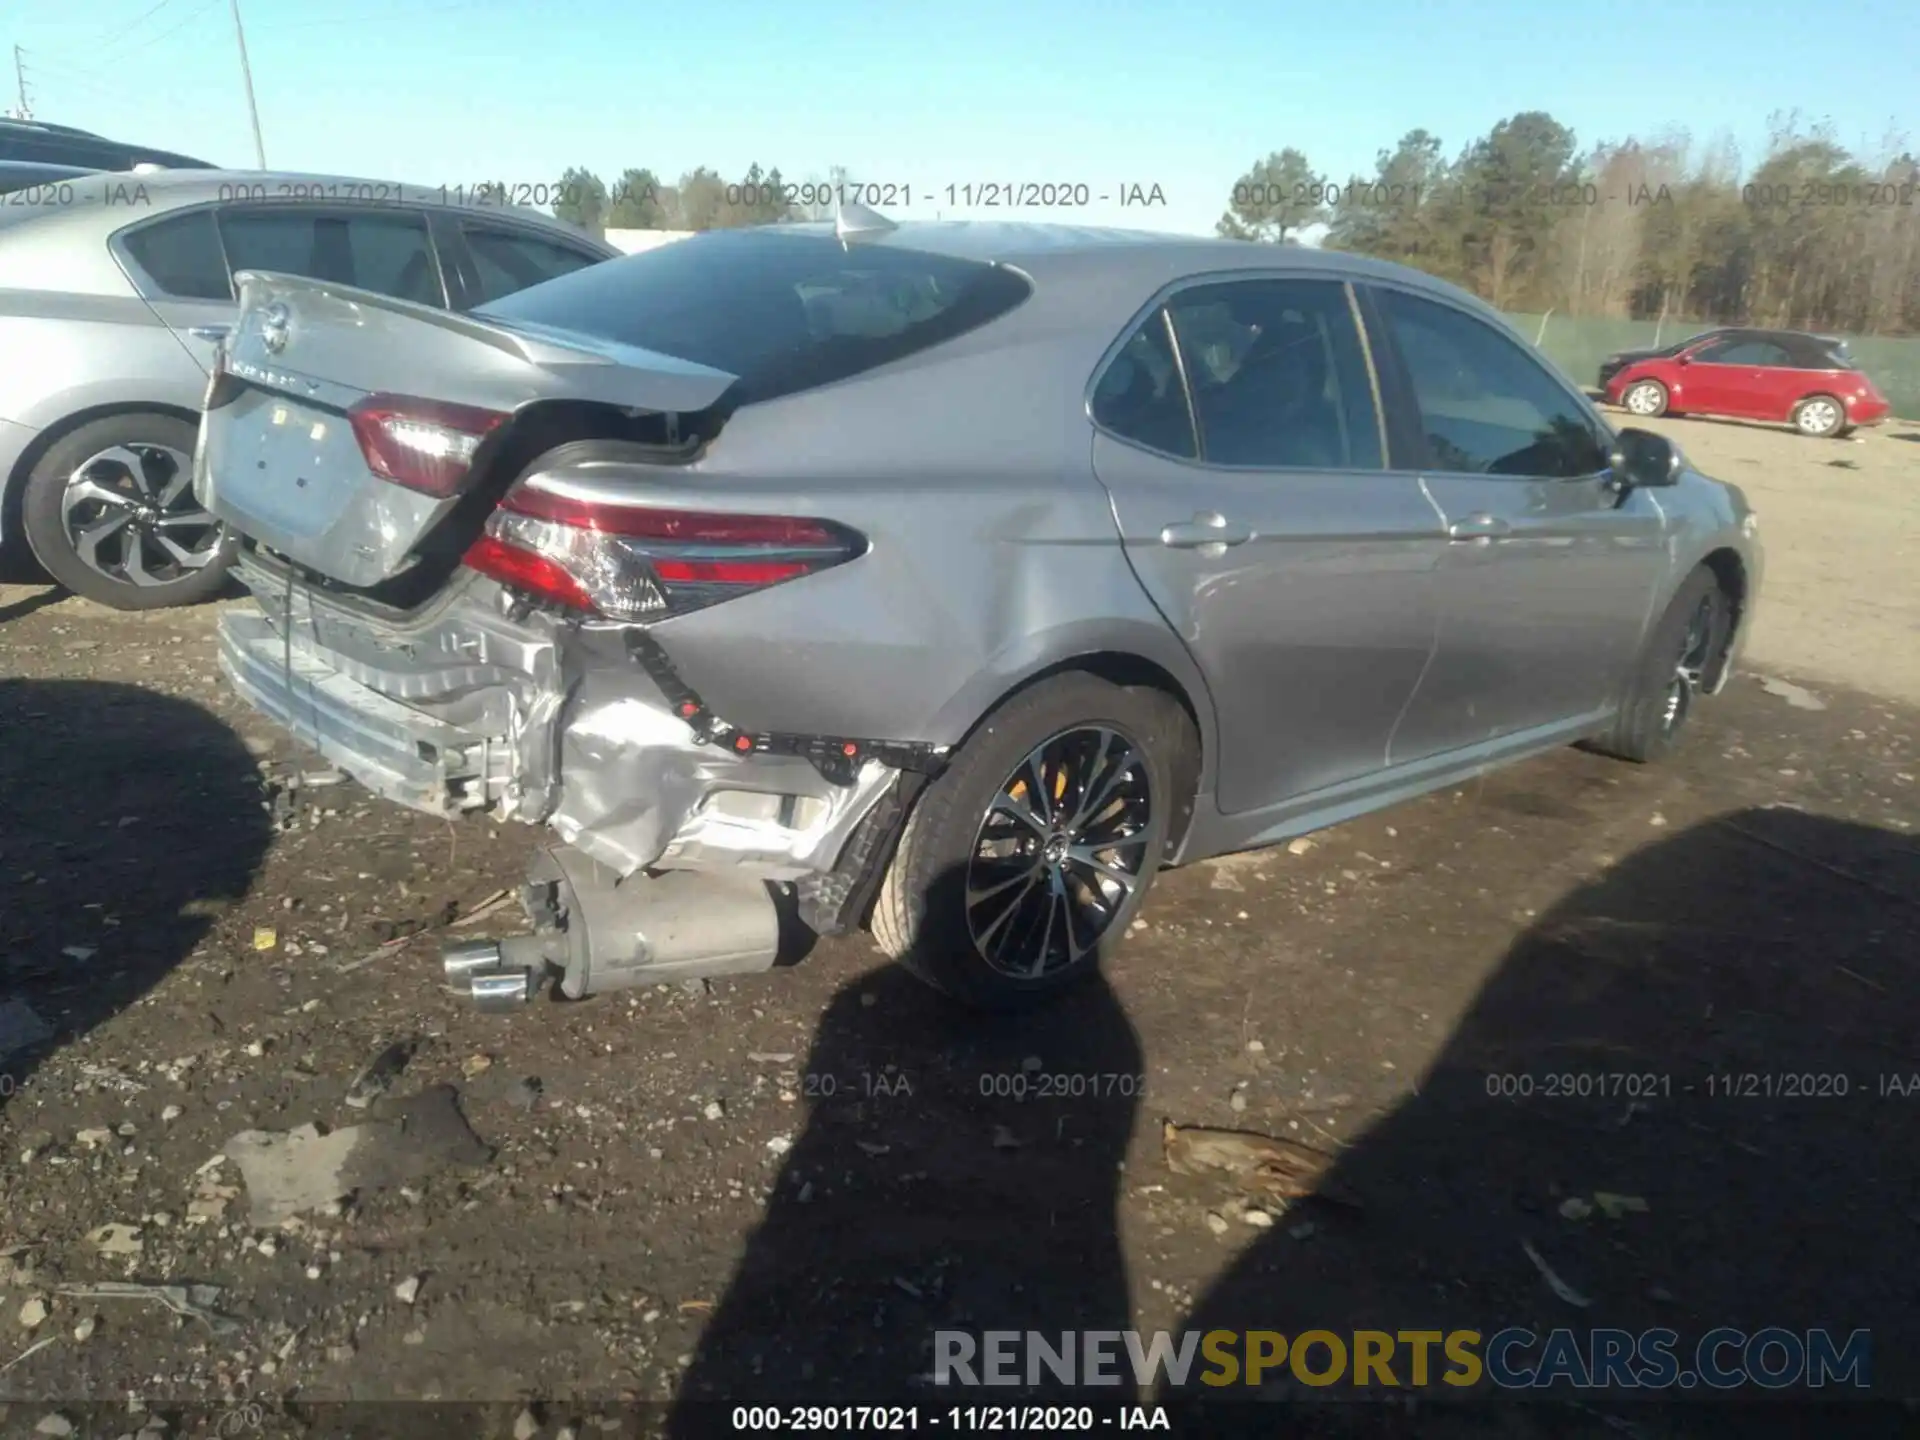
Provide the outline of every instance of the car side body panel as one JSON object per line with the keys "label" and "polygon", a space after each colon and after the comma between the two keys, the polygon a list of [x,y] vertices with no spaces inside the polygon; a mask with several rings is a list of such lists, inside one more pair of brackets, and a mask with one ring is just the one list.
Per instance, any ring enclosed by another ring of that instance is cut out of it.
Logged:
{"label": "car side body panel", "polygon": [[[197,412],[205,390],[205,376],[168,327],[139,298],[1,293],[9,310],[0,316],[0,542],[11,541],[15,511],[11,502],[34,457],[59,433],[96,415],[135,408],[162,409],[190,416]],[[101,356],[112,356],[112,366],[102,366]]]}
{"label": "car side body panel", "polygon": [[690,684],[721,714],[737,725],[957,744],[988,709],[1032,676],[1074,658],[1104,653],[1136,656],[1179,680],[1209,737],[1213,720],[1198,669],[1144,594],[1115,542],[1113,511],[1093,472],[1083,391],[1108,337],[1059,325],[1069,286],[1045,287],[1004,321],[943,345],[922,359],[738,411],[706,455],[685,466],[628,465],[544,474],[561,484],[632,485],[662,496],[697,495],[701,507],[818,515],[865,534],[870,550],[852,564],[658,624],[654,631]]}

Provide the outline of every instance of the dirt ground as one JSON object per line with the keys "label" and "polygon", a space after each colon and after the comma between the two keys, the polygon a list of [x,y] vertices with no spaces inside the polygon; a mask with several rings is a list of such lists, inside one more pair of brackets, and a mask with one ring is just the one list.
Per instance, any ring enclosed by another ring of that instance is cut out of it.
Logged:
{"label": "dirt ground", "polygon": [[1920,636],[1916,636],[1920,562],[1920,423],[1900,421],[1838,441],[1803,440],[1785,429],[1714,420],[1680,419],[1650,422],[1669,436],[1706,472],[1742,487],[1757,512],[1768,568],[1749,659],[1784,671],[1843,685],[1858,684],[1882,695],[1920,706]]}
{"label": "dirt ground", "polygon": [[[0,1003],[24,1002],[52,1031],[0,1064],[0,1434],[131,1433],[156,1412],[188,1434],[387,1421],[419,1434],[427,1411],[326,1410],[330,1401],[489,1401],[443,1433],[524,1435],[669,1417],[670,1400],[952,1403],[927,1383],[935,1329],[1626,1327],[1871,1329],[1874,1395],[1920,1398],[1920,925],[1920,582],[1914,570],[1920,429],[1822,445],[1754,427],[1672,422],[1695,462],[1749,490],[1771,561],[1748,665],[1670,765],[1639,769],[1570,749],[1293,845],[1167,873],[1101,983],[1044,1015],[992,1022],[955,1012],[857,939],[829,941],[776,973],[481,1016],[441,984],[438,943],[490,929],[448,924],[518,878],[533,831],[405,813],[346,784],[287,786],[315,769],[227,695],[210,644],[217,608],[122,616],[32,585],[0,587]],[[348,1203],[276,1226],[254,1224],[235,1161],[210,1164],[236,1132],[379,1124],[448,1086],[474,1135],[442,1156],[428,1126]],[[1417,1408],[1321,1404],[1288,1412],[1300,1433],[1751,1434],[1803,1411],[1505,1403],[1485,1412],[1423,1396]],[[1162,1121],[1279,1135],[1333,1156],[1322,1190],[1357,1203],[1266,1202],[1167,1166]],[[396,1042],[410,1051],[385,1100],[347,1105],[355,1075]],[[184,1287],[166,1303],[102,1293],[105,1282]],[[1780,1075],[1825,1094],[1783,1099]]]}

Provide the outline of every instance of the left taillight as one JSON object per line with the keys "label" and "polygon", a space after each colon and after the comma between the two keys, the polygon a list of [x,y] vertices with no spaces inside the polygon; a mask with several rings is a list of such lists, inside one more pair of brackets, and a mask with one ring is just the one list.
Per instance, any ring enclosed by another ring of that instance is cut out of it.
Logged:
{"label": "left taillight", "polygon": [[564,495],[522,485],[509,492],[463,560],[468,567],[543,600],[618,620],[642,621],[668,618],[828,569],[861,555],[867,546],[863,536],[835,522],[806,517],[695,511]]}
{"label": "left taillight", "polygon": [[370,470],[391,482],[439,499],[457,494],[483,441],[508,418],[505,413],[428,399],[380,393],[367,395],[347,410],[350,425]]}

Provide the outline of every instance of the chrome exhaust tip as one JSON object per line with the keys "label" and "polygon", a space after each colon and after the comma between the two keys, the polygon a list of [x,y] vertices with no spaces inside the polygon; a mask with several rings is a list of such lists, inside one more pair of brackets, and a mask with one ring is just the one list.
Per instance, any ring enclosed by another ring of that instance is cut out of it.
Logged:
{"label": "chrome exhaust tip", "polygon": [[[473,940],[446,945],[442,953],[443,971],[455,989],[464,989],[479,1011],[494,1012],[515,1009],[530,1002],[535,988],[536,967],[510,961],[506,954],[507,944],[501,941]],[[513,960],[525,960],[524,954],[516,953]]]}
{"label": "chrome exhaust tip", "polygon": [[488,940],[470,940],[458,942],[444,947],[442,954],[444,972],[448,980],[455,982],[467,980],[479,974],[499,969],[502,963],[502,951],[499,942]]}
{"label": "chrome exhaust tip", "polygon": [[516,1009],[528,1003],[531,997],[532,985],[532,971],[523,969],[474,974],[471,979],[471,999],[480,1012],[495,1013]]}

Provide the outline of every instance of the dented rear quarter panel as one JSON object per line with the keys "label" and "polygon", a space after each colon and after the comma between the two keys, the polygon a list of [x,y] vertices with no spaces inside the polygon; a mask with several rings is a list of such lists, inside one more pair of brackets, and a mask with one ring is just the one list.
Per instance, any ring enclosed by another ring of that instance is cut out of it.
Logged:
{"label": "dented rear quarter panel", "polygon": [[1138,304],[1129,292],[1112,301],[1112,329],[1088,324],[1070,287],[1044,285],[1014,315],[908,361],[848,381],[740,409],[701,459],[685,466],[578,464],[536,469],[546,483],[569,487],[643,486],[663,503],[729,511],[801,514],[837,521],[863,533],[871,548],[853,562],[651,627],[687,682],[727,721],[746,728],[954,745],[1012,688],[1061,662],[1105,651],[1149,660],[1172,675],[1193,699],[1209,741],[1212,715],[1198,671],[1127,565],[1108,497],[1093,473],[1084,388],[1107,345]]}

